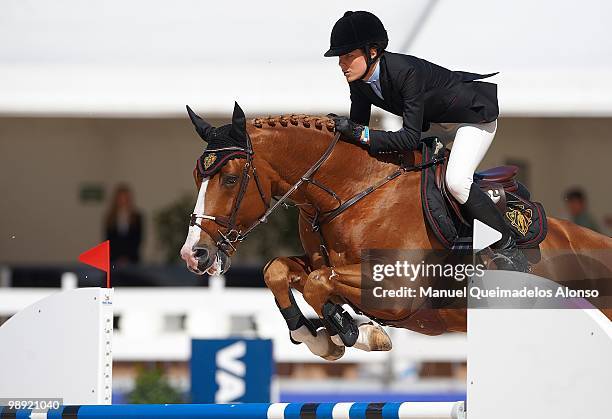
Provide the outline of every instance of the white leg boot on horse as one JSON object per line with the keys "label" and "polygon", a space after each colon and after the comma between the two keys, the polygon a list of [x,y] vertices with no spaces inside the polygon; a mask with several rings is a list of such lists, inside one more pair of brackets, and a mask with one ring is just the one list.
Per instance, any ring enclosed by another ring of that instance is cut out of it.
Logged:
{"label": "white leg boot on horse", "polygon": [[315,329],[314,325],[303,315],[293,296],[291,288],[295,288],[302,293],[308,275],[305,269],[306,265],[303,257],[279,257],[269,262],[264,268],[264,281],[274,295],[278,307],[286,322],[290,332],[290,338],[295,344],[304,343],[312,353],[332,362],[344,356],[345,347],[334,343],[325,327]]}
{"label": "white leg boot on horse", "polygon": [[332,336],[331,339],[338,345],[344,345],[367,351],[389,351],[393,347],[390,337],[380,325],[371,322],[355,325],[349,313],[343,310],[341,305],[336,303],[338,296],[342,296],[349,301],[358,301],[361,293],[361,265],[356,264],[332,269],[326,267],[309,273],[303,292],[305,300],[312,306],[323,321]]}

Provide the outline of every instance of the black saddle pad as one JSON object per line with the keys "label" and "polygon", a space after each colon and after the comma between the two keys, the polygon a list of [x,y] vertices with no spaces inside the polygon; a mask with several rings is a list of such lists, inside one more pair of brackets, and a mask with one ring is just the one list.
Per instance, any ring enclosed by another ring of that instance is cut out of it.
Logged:
{"label": "black saddle pad", "polygon": [[[436,164],[422,169],[421,186],[421,194],[424,217],[438,240],[448,249],[471,249],[471,226],[466,226],[449,207],[440,190],[436,185],[435,178]],[[525,198],[530,194],[521,194],[505,191],[507,203],[507,207],[503,216],[514,234],[518,248],[531,248],[536,247],[546,238],[547,228],[547,222],[543,205]],[[432,139],[428,139],[422,142],[423,163],[443,154],[445,149],[435,145],[440,143]]]}

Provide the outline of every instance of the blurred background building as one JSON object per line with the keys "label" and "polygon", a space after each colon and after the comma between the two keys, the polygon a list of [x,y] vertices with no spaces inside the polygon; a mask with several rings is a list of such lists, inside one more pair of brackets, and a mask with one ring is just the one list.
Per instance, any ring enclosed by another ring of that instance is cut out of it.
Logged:
{"label": "blurred background building", "polygon": [[[349,108],[348,88],[335,59],[323,58],[332,25],[346,10],[371,10],[384,21],[390,36],[389,50],[419,56],[451,69],[501,74],[490,80],[498,84],[501,113],[497,136],[481,168],[502,164],[519,165],[521,179],[552,216],[569,218],[564,199],[569,188],[580,187],[588,199],[590,215],[603,230],[611,228],[612,197],[608,180],[612,140],[612,3],[601,0],[570,1],[410,0],[373,3],[364,1],[329,1],[316,6],[276,1],[232,3],[180,0],[170,3],[155,1],[55,2],[4,0],[0,6],[0,282],[3,287],[59,287],[63,272],[76,271],[79,286],[96,284],[100,276],[74,264],[79,253],[105,238],[104,219],[118,184],[128,184],[143,219],[139,266],[123,266],[115,286],[208,286],[208,278],[195,277],[176,261],[196,195],[191,172],[204,146],[185,115],[186,103],[217,126],[228,122],[235,99],[250,116],[287,113],[346,114]],[[369,354],[347,360],[348,367],[316,367],[317,360],[287,344],[286,331],[279,315],[269,322],[279,329],[266,332],[282,341],[278,373],[295,380],[284,381],[285,389],[309,387],[300,378],[372,376],[383,386],[420,376],[442,376],[445,384],[433,386],[434,391],[463,391],[461,382],[464,354],[463,337],[443,337],[433,342],[404,331],[399,339],[418,339],[409,345],[397,345],[393,355]],[[248,241],[225,280],[224,296],[238,304],[243,287],[263,287],[260,268],[271,255],[299,253],[293,213],[286,212]],[[182,345],[159,346],[168,350],[153,356],[118,339],[119,357],[133,363],[138,360],[176,362],[180,382],[181,366],[189,357]],[[399,118],[378,110],[373,116],[378,126],[393,130],[402,126]],[[223,333],[258,333],[253,324],[239,317]],[[185,314],[176,310],[171,326],[186,336]],[[137,331],[150,317],[131,316],[122,325]],[[152,333],[162,333],[164,315],[158,313]]]}

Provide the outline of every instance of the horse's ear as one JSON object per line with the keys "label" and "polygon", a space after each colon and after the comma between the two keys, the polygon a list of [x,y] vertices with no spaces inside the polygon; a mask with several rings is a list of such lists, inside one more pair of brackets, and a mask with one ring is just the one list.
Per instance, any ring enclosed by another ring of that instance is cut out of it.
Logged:
{"label": "horse's ear", "polygon": [[232,124],[230,133],[231,137],[237,140],[246,141],[246,119],[245,115],[243,111],[240,107],[236,101],[235,103],[232,118]]}
{"label": "horse's ear", "polygon": [[187,105],[186,106],[187,112],[197,132],[203,140],[208,142],[208,138],[211,133],[214,129],[214,127],[205,121],[200,117]]}

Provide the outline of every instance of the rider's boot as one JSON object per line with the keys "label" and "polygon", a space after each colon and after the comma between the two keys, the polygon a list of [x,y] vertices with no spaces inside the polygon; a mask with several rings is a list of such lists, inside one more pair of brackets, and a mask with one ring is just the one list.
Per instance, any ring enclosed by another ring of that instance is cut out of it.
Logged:
{"label": "rider's boot", "polygon": [[526,272],[528,269],[528,262],[523,252],[516,248],[516,243],[511,230],[501,213],[487,194],[476,184],[472,183],[468,199],[462,206],[470,216],[480,221],[501,233],[503,238],[490,246],[495,254],[494,261],[498,269],[519,271]]}

